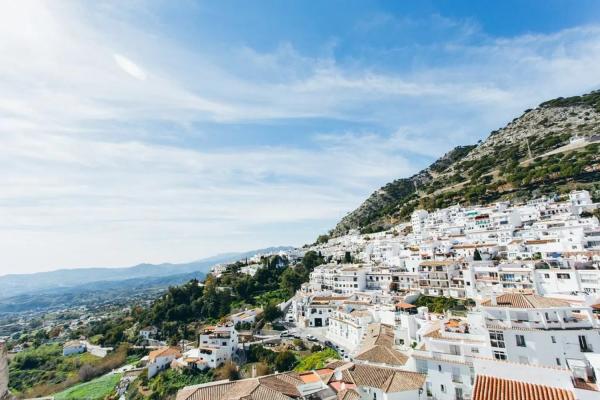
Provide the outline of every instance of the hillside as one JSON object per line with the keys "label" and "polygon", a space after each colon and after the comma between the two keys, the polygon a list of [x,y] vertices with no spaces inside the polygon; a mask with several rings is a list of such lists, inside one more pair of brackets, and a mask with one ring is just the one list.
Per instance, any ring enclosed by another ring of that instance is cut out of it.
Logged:
{"label": "hillside", "polygon": [[0,286],[3,290],[0,294],[0,299],[5,299],[11,297],[25,294],[29,295],[51,291],[58,291],[67,292],[63,289],[73,288],[76,293],[82,285],[90,284],[96,282],[111,282],[124,281],[133,282],[133,279],[167,277],[176,275],[196,273],[200,272],[207,273],[214,264],[232,262],[261,253],[275,252],[292,248],[288,246],[273,247],[245,252],[222,254],[188,263],[178,264],[140,264],[132,267],[116,268],[103,267],[95,268],[62,269],[53,271],[28,274],[12,274],[0,276]]}
{"label": "hillside", "polygon": [[[408,178],[398,179],[386,185],[375,192],[355,210],[342,219],[331,232],[333,236],[340,236],[352,229],[360,229],[364,234],[388,228],[393,224],[407,220],[415,208],[435,209],[458,203],[467,204],[485,203],[502,199],[523,200],[544,194],[561,193],[577,187],[600,190],[600,90],[585,95],[554,99],[540,104],[537,108],[528,110],[501,129],[491,132],[487,139],[477,145],[459,146],[450,151],[427,168]],[[583,138],[571,143],[572,138]]]}

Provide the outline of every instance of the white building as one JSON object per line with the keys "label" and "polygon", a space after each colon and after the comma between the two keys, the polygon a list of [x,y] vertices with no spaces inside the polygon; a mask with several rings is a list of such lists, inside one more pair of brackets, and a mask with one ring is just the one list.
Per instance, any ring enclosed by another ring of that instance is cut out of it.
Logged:
{"label": "white building", "polygon": [[86,346],[85,342],[78,340],[67,341],[63,346],[63,356],[68,356],[68,355],[84,353],[86,350]]}
{"label": "white building", "polygon": [[146,366],[148,373],[148,378],[151,378],[160,372],[170,367],[171,363],[176,359],[181,356],[179,348],[175,347],[165,347],[149,352],[148,360]]}
{"label": "white building", "polygon": [[591,308],[586,306],[574,307],[567,301],[534,295],[514,294],[503,294],[482,302],[480,307],[485,326],[488,333],[493,357],[496,359],[536,365],[566,367],[572,371],[575,377],[586,382],[593,380],[591,368],[585,357],[585,354],[600,350],[600,325]]}

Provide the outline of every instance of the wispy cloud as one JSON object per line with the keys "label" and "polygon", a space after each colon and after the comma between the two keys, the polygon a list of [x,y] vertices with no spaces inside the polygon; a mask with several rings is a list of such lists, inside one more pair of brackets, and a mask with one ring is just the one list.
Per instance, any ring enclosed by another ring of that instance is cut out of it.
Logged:
{"label": "wispy cloud", "polygon": [[[0,13],[0,182],[3,188],[0,194],[0,275],[22,268],[31,270],[65,266],[127,264],[142,261],[182,261],[217,252],[283,243],[301,244],[327,229],[373,190],[392,179],[409,175],[456,144],[472,143],[517,113],[549,97],[583,92],[600,84],[600,27],[579,27],[549,35],[530,35],[512,38],[487,38],[474,21],[454,21],[438,15],[425,20],[453,39],[422,44],[411,50],[421,61],[399,70],[378,64],[376,58],[345,60],[336,57],[335,44],[315,57],[284,41],[271,51],[244,46],[218,50],[187,46],[155,30],[156,24],[146,29],[114,7],[85,10],[73,2],[2,2]],[[265,125],[293,127],[280,135],[304,135],[303,144],[264,142],[231,147],[204,144],[203,137],[237,129],[240,135],[257,135]],[[382,15],[357,25],[357,30],[398,29],[420,22]],[[328,38],[326,45],[342,43],[345,38]]]}

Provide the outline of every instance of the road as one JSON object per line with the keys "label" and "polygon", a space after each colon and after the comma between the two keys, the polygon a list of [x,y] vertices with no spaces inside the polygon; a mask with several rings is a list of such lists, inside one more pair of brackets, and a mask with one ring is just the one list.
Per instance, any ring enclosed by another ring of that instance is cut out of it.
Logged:
{"label": "road", "polygon": [[[289,323],[284,323],[291,335],[297,335],[306,341],[306,336],[314,336],[323,347],[326,341],[333,342],[327,338],[327,327],[298,327],[293,323]],[[336,343],[334,343],[338,352],[341,356],[350,354],[349,349]],[[343,350],[343,353],[340,351]]]}

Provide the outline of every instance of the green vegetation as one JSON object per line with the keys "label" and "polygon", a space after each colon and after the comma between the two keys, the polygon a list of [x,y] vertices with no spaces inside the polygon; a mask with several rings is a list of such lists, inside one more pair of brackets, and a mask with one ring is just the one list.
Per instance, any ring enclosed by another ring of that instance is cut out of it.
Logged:
{"label": "green vegetation", "polygon": [[149,387],[153,393],[150,398],[163,399],[176,394],[178,390],[186,386],[207,383],[213,381],[213,375],[212,371],[183,370],[181,372],[169,369],[161,373],[152,379],[149,383]]}
{"label": "green vegetation", "polygon": [[415,303],[415,307],[420,307],[424,306],[428,307],[430,312],[438,313],[442,313],[448,310],[457,311],[462,311],[466,310],[467,306],[471,306],[474,305],[471,300],[460,300],[452,298],[444,297],[420,296]]}
{"label": "green vegetation", "polygon": [[202,286],[196,279],[180,286],[172,287],[148,309],[136,311],[134,316],[138,321],[140,326],[153,325],[159,327],[165,339],[173,343],[183,338],[195,339],[195,328],[188,325],[217,321],[236,310],[248,307],[263,307],[266,321],[273,321],[282,315],[276,305],[290,298],[303,282],[307,281],[314,267],[324,262],[323,258],[313,251],[306,253],[300,263],[291,266],[286,258],[275,256],[263,259],[262,264],[254,276],[238,273],[244,263],[238,262],[227,266],[226,272],[219,278],[209,275]]}
{"label": "green vegetation", "polygon": [[338,359],[340,358],[336,351],[328,347],[327,349],[311,354],[301,358],[295,370],[299,372],[322,368],[329,362],[333,359]]}
{"label": "green vegetation", "polygon": [[565,98],[561,97],[540,104],[540,107],[550,108],[551,107],[564,107],[582,105],[593,107],[600,111],[600,91],[593,91],[593,92],[579,96],[574,96]]}
{"label": "green vegetation", "polygon": [[103,400],[114,391],[116,386],[121,378],[121,374],[109,374],[84,383],[79,384],[54,395],[55,400]]}
{"label": "green vegetation", "polygon": [[262,363],[268,366],[270,370],[283,371],[288,371],[294,368],[298,361],[295,354],[291,351],[287,350],[278,352],[268,349],[261,345],[251,345],[249,349],[247,361],[251,363],[256,362]]}
{"label": "green vegetation", "polygon": [[104,358],[96,357],[86,353],[64,357],[62,353],[62,347],[57,344],[49,344],[26,350],[16,355],[11,361],[9,366],[11,390],[17,394],[21,394],[27,397],[33,397],[42,396],[61,391],[79,382],[90,380],[124,364],[127,358],[128,348],[125,344]]}
{"label": "green vegetation", "polygon": [[328,242],[330,238],[329,235],[321,235],[317,237],[316,243],[319,244],[323,244]]}
{"label": "green vegetation", "polygon": [[439,173],[444,171],[450,166],[454,163],[462,159],[472,150],[477,146],[475,145],[467,145],[465,146],[458,146],[456,147],[443,157],[434,162],[429,168],[433,171]]}

